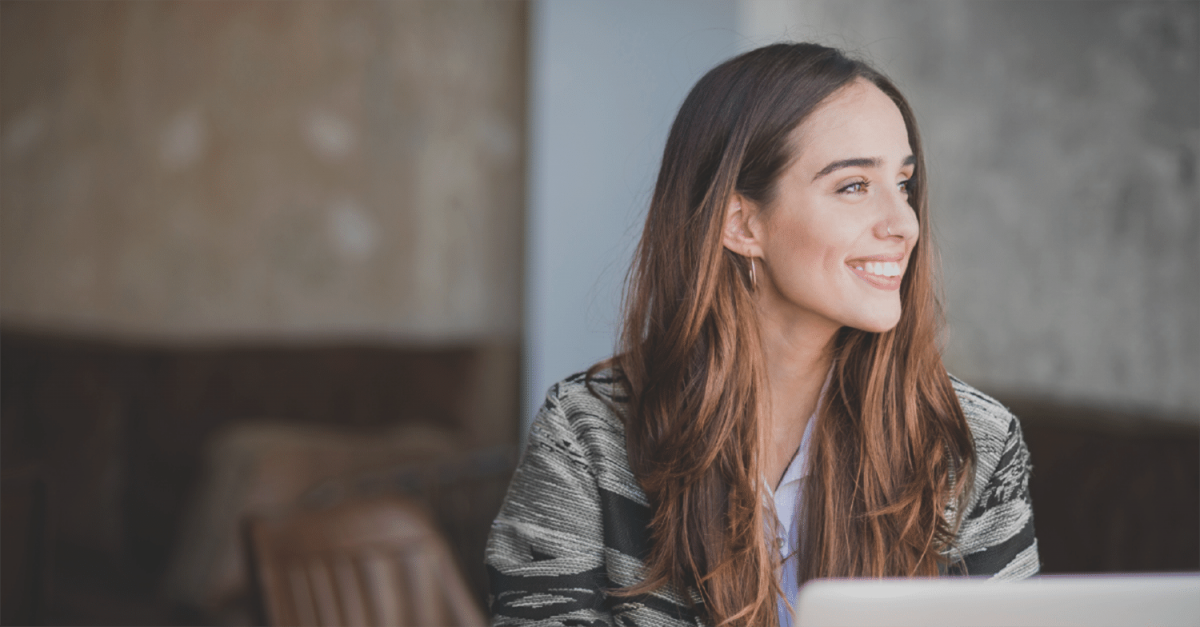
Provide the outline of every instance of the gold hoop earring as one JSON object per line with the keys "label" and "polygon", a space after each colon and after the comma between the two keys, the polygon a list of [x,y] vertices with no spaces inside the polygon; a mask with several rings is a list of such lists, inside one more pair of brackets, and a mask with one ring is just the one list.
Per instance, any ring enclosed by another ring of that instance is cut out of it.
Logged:
{"label": "gold hoop earring", "polygon": [[755,265],[755,258],[751,257],[750,259],[751,265],[750,274],[752,286],[752,291],[757,291],[757,287]]}

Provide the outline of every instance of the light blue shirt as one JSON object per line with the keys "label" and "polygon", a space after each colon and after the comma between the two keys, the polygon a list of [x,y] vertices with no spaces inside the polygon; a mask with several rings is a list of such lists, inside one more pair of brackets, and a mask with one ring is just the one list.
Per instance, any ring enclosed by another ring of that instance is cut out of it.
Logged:
{"label": "light blue shirt", "polygon": [[785,472],[778,487],[771,494],[779,524],[775,528],[776,543],[782,557],[782,566],[780,576],[781,587],[787,602],[781,597],[778,602],[779,623],[781,627],[790,627],[792,623],[792,614],[787,607],[790,602],[794,608],[798,594],[799,583],[797,579],[799,536],[799,512],[802,506],[802,486],[809,473],[808,455],[813,426],[817,420],[815,412],[809,419],[800,445]]}

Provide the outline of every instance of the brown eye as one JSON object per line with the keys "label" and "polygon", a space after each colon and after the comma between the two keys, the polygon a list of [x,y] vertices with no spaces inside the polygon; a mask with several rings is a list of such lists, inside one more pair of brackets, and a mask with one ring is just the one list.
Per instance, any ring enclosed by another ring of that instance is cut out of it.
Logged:
{"label": "brown eye", "polygon": [[839,193],[858,193],[865,192],[870,184],[865,181],[859,181],[857,182],[851,183],[843,187],[838,190]]}
{"label": "brown eye", "polygon": [[910,193],[912,184],[912,179],[907,179],[901,182],[900,182],[898,186],[900,191],[905,194]]}

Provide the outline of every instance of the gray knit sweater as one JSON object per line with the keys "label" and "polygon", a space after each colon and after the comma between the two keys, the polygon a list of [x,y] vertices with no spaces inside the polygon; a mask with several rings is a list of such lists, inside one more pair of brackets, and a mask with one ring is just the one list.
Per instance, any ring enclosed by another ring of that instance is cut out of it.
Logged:
{"label": "gray knit sweater", "polygon": [[[495,625],[668,626],[703,624],[677,590],[665,589],[640,598],[611,597],[604,591],[638,583],[648,549],[649,502],[629,468],[623,423],[618,415],[588,389],[581,373],[552,386],[530,430],[528,444],[503,506],[493,524],[485,556],[491,583],[491,608]],[[970,500],[956,539],[954,559],[958,571],[1004,579],[1024,578],[1038,573],[1039,561],[1028,489],[1029,457],[1017,419],[996,401],[954,378],[951,379],[976,443],[977,468]],[[594,391],[619,404],[618,390],[605,372],[592,380]]]}

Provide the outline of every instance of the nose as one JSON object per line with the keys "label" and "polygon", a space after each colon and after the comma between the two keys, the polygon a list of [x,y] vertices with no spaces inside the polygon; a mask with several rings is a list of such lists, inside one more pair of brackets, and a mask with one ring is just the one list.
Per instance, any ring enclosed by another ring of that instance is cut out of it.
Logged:
{"label": "nose", "polygon": [[915,211],[909,203],[908,197],[898,190],[894,190],[880,196],[881,206],[880,217],[874,228],[876,237],[883,239],[899,239],[906,240],[918,238],[919,230],[919,224]]}

